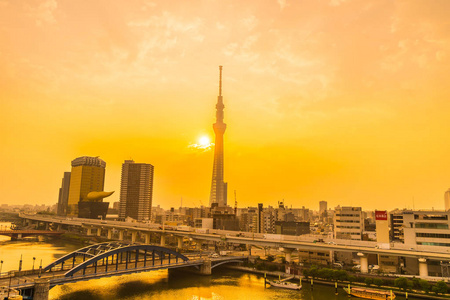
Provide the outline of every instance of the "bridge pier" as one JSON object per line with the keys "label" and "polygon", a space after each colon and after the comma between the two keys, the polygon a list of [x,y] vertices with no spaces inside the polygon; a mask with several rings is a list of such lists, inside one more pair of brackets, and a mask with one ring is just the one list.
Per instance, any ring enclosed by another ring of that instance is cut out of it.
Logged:
{"label": "bridge pier", "polygon": [[86,235],[88,236],[92,236],[93,235],[92,232],[92,227],[87,227],[87,231]]}
{"label": "bridge pier", "polygon": [[136,241],[137,231],[132,231],[131,234],[131,243],[135,243]]}
{"label": "bridge pier", "polygon": [[145,241],[143,242],[146,244],[150,244],[150,233],[145,233],[144,236]]}
{"label": "bridge pier", "polygon": [[62,226],[63,225],[59,224],[57,226],[57,231],[61,231],[62,230]]}
{"label": "bridge pier", "polygon": [[119,230],[119,240],[122,241],[124,240],[124,230]]}
{"label": "bridge pier", "polygon": [[161,248],[162,247],[164,247],[166,243],[166,238],[165,234],[161,234],[160,241]]}
{"label": "bridge pier", "polygon": [[112,229],[108,229],[107,232],[107,237],[108,239],[112,239]]}
{"label": "bridge pier", "polygon": [[356,255],[360,257],[360,264],[361,268],[360,269],[361,273],[365,274],[368,273],[368,259],[367,254],[365,254],[360,252]]}
{"label": "bridge pier", "polygon": [[330,250],[329,255],[329,259],[331,266],[334,262],[334,250]]}
{"label": "bridge pier", "polygon": [[424,278],[428,277],[428,267],[426,258],[420,258],[418,259],[419,263],[419,276],[420,278]]}
{"label": "bridge pier", "polygon": [[286,262],[290,263],[291,262],[291,258],[292,252],[295,250],[291,248],[283,248],[283,250],[282,250],[285,254],[285,258]]}
{"label": "bridge pier", "polygon": [[96,233],[98,237],[100,237],[102,232],[102,228],[100,226],[99,228],[98,226],[97,231]]}
{"label": "bridge pier", "polygon": [[35,279],[34,291],[33,300],[48,300],[49,296],[50,284],[50,280],[47,278],[37,278],[39,279]]}
{"label": "bridge pier", "polygon": [[205,260],[204,260],[203,264],[200,266],[200,270],[199,273],[202,275],[211,275],[211,260],[209,259]]}
{"label": "bridge pier", "polygon": [[49,230],[49,223],[47,222],[43,223],[45,224],[45,230]]}

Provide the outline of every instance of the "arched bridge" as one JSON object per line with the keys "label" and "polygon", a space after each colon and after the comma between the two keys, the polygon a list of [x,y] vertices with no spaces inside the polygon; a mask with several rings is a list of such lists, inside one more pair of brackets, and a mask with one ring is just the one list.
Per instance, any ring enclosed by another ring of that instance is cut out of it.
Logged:
{"label": "arched bridge", "polygon": [[[197,273],[205,275],[211,274],[211,270],[216,267],[228,263],[240,263],[248,258],[246,257],[222,257],[211,259],[201,259],[207,257],[191,256],[186,256],[171,249],[159,246],[146,244],[133,244],[118,242],[106,242],[85,247],[72,252],[56,260],[42,269],[17,272],[10,275],[14,278],[12,286],[10,287],[21,291],[21,294],[29,299],[33,299],[35,288],[35,284],[44,280],[48,289],[58,285],[85,280],[143,272],[151,271],[151,270],[193,267],[191,270]],[[0,286],[8,286],[8,278],[4,279],[0,278]]]}
{"label": "arched bridge", "polygon": [[60,258],[43,268],[43,272],[58,272],[63,277],[69,277],[86,276],[90,277],[100,275],[99,277],[116,275],[115,273],[121,274],[139,272],[155,269],[177,267],[187,265],[200,265],[201,261],[192,261],[186,256],[168,248],[152,245],[131,244],[116,242],[106,242],[82,248],[68,254]]}

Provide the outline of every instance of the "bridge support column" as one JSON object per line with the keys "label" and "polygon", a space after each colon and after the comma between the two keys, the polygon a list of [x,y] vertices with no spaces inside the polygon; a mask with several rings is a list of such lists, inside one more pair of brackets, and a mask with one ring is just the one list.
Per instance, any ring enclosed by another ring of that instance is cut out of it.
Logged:
{"label": "bridge support column", "polygon": [[330,264],[333,264],[334,260],[334,250],[330,250],[329,254],[329,258]]}
{"label": "bridge support column", "polygon": [[97,232],[96,232],[98,237],[100,237],[102,232],[102,228],[98,227],[100,228],[97,228]]}
{"label": "bridge support column", "polygon": [[61,231],[62,227],[61,224],[58,224],[57,227],[57,231]]}
{"label": "bridge support column", "polygon": [[286,262],[290,263],[291,261],[291,255],[294,250],[295,249],[289,248],[283,248],[283,250],[282,250],[285,254],[285,258]]}
{"label": "bridge support column", "polygon": [[361,273],[368,273],[368,259],[367,254],[365,254],[360,252],[356,255],[360,257],[360,264],[361,268],[360,269]]}
{"label": "bridge support column", "polygon": [[419,277],[422,278],[428,277],[428,269],[427,260],[424,258],[420,258],[418,259],[419,263]]}
{"label": "bridge support column", "polygon": [[203,265],[200,266],[200,271],[199,271],[201,275],[211,275],[211,260],[207,259],[208,260],[204,260]]}
{"label": "bridge support column", "polygon": [[49,230],[49,223],[47,222],[43,223],[45,224],[45,230]]}
{"label": "bridge support column", "polygon": [[112,239],[112,229],[108,229],[107,232],[107,237],[108,239]]}
{"label": "bridge support column", "polygon": [[136,241],[137,232],[136,231],[132,231],[131,234],[131,243],[135,243]]}
{"label": "bridge support column", "polygon": [[87,234],[86,232],[87,236],[92,236],[93,235],[92,232],[92,227],[87,227]]}
{"label": "bridge support column", "polygon": [[183,249],[183,237],[177,237],[177,246],[179,250]]}
{"label": "bridge support column", "polygon": [[150,233],[146,233],[144,234],[145,240],[145,244],[150,244]]}
{"label": "bridge support column", "polygon": [[166,242],[166,240],[165,242],[166,238],[165,234],[161,234],[160,243],[161,246],[164,247]]}
{"label": "bridge support column", "polygon": [[39,279],[35,279],[34,291],[33,300],[48,300],[49,297],[50,281],[48,278],[37,278]]}
{"label": "bridge support column", "polygon": [[124,237],[124,230],[119,230],[119,240],[122,241],[123,241]]}
{"label": "bridge support column", "polygon": [[247,249],[249,252],[249,256],[251,256],[251,254],[252,246],[249,244],[247,244]]}

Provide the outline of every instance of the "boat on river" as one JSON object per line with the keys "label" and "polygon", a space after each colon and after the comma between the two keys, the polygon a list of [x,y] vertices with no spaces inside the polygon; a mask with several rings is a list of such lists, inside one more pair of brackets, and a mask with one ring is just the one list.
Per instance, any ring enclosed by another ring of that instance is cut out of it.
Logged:
{"label": "boat on river", "polygon": [[281,288],[296,290],[300,290],[302,287],[301,285],[285,281],[281,281],[279,280],[275,281],[267,280],[267,283],[274,287]]}
{"label": "boat on river", "polygon": [[396,295],[391,291],[382,290],[365,288],[359,287],[350,287],[350,286],[347,288],[343,288],[346,293],[359,298],[369,299],[382,300],[392,300],[396,298]]}

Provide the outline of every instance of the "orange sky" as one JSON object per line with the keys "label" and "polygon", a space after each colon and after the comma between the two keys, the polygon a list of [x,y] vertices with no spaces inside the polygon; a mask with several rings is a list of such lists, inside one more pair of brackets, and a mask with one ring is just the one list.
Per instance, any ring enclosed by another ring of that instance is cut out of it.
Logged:
{"label": "orange sky", "polygon": [[361,206],[365,209],[388,209],[414,206],[418,208],[443,208],[443,194],[450,186],[450,118],[450,24],[448,16],[450,1],[316,0],[293,1],[285,0],[262,1],[220,0],[171,1],[105,0],[86,1],[56,0],[28,1],[0,0],[0,120],[1,136],[0,203],[19,204],[56,204],[63,171],[70,171],[70,160],[80,156],[99,156],[107,162],[105,190],[117,192],[107,200],[118,201],[121,165],[125,159],[154,164],[155,168],[153,204],[167,208],[180,205],[195,206],[208,203],[213,157],[212,151],[197,151],[189,146],[206,134],[212,138],[218,87],[218,65],[224,65],[223,91],[225,106],[225,176],[231,198],[235,189],[240,207],[258,204],[273,205],[283,198],[288,205],[318,209],[318,201],[326,200],[331,208],[339,204]]}

